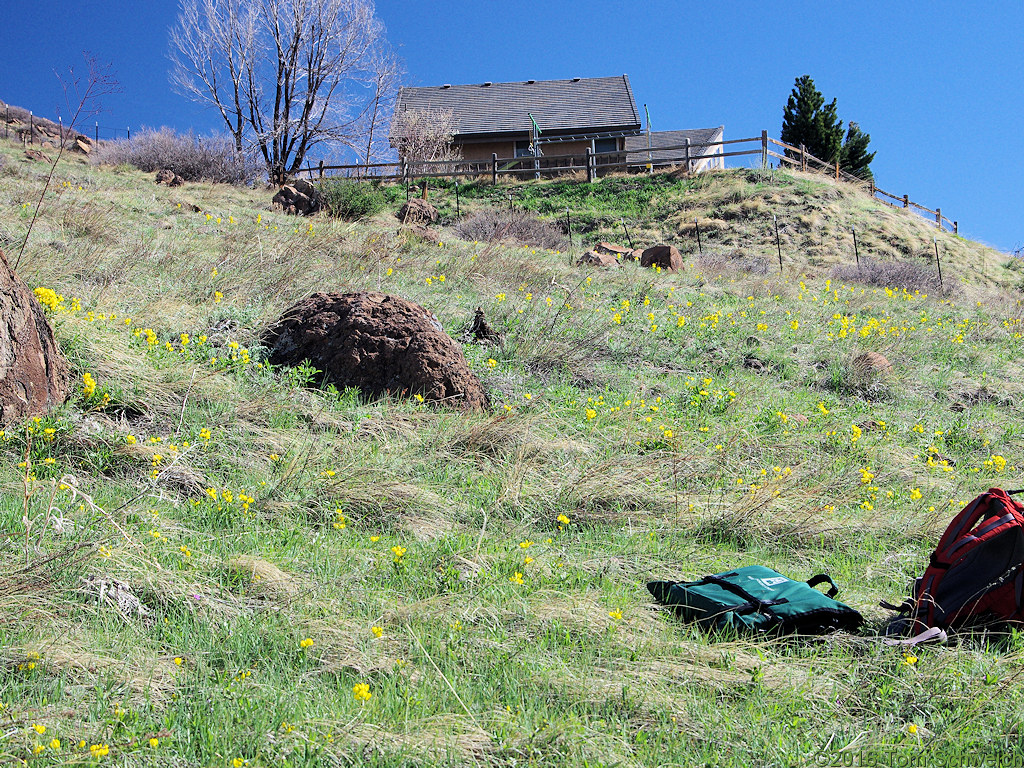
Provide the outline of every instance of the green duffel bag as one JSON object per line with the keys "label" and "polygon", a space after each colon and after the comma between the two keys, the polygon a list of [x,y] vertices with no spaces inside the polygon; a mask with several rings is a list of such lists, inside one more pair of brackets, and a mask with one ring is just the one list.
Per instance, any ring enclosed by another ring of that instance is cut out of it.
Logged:
{"label": "green duffel bag", "polygon": [[[862,624],[863,618],[859,612],[833,599],[839,590],[828,574],[817,575],[805,582],[795,581],[767,567],[754,565],[688,582],[653,581],[646,585],[656,600],[674,609],[685,621],[693,621],[705,629],[808,634],[823,634],[839,630],[853,631]],[[826,594],[814,588],[822,583],[831,587]]]}

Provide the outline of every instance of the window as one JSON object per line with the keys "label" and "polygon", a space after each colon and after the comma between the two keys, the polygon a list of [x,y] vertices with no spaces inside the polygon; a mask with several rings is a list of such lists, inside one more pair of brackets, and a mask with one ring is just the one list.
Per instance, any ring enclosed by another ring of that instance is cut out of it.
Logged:
{"label": "window", "polygon": [[533,157],[534,153],[531,142],[529,140],[515,141],[515,157]]}
{"label": "window", "polygon": [[594,153],[603,153],[616,152],[618,149],[618,144],[617,139],[613,138],[594,139]]}

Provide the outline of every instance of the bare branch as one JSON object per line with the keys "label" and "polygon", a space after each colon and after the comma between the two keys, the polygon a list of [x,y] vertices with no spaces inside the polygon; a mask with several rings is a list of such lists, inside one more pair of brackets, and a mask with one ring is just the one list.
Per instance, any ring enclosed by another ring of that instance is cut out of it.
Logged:
{"label": "bare branch", "polygon": [[179,93],[218,110],[242,151],[244,144],[259,150],[272,181],[281,183],[299,168],[310,150],[323,142],[361,147],[368,127],[367,114],[379,115],[397,88],[395,58],[385,52],[384,27],[376,17],[371,0],[182,0],[181,12],[171,34],[172,83]]}
{"label": "bare branch", "polygon": [[451,144],[457,128],[452,110],[426,109],[408,109],[396,114],[391,123],[390,137],[401,158],[409,163],[413,173],[421,172],[426,168],[417,163],[433,161],[445,161],[456,162],[461,159],[461,152]]}

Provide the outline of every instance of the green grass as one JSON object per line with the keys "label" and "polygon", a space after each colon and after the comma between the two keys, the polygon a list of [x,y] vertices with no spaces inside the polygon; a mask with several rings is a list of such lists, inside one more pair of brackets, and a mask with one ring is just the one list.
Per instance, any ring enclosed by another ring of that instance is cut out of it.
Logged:
{"label": "green grass", "polygon": [[[630,264],[606,273],[570,266],[567,254],[459,241],[446,229],[441,248],[396,233],[394,215],[405,191],[385,190],[388,207],[369,222],[299,221],[269,211],[267,192],[197,184],[167,191],[138,173],[68,162],[58,169],[59,194],[49,194],[19,271],[32,287],[49,286],[66,298],[51,318],[74,369],[75,396],[41,422],[9,425],[0,440],[0,540],[1,755],[38,764],[299,765],[752,765],[845,764],[839,749],[917,755],[941,765],[961,754],[1018,761],[1024,645],[1019,635],[961,635],[949,646],[919,648],[914,663],[874,635],[886,615],[876,602],[901,599],[954,511],[989,485],[1018,486],[1022,458],[1020,293],[992,278],[1009,261],[975,244],[942,236],[941,245],[982,266],[961,273],[962,291],[950,299],[837,281],[798,258],[803,240],[835,235],[846,220],[875,221],[891,240],[863,250],[879,260],[932,236],[918,221],[811,178],[738,172],[680,180],[607,178],[595,184],[533,183],[513,187],[522,206],[556,217],[567,203],[597,221],[592,237],[610,236],[621,215],[641,234],[682,244],[690,263],[681,275],[651,273]],[[309,385],[310,373],[265,366],[259,332],[312,290],[393,292],[430,308],[457,338],[479,305],[504,342],[463,347],[494,401],[491,414],[468,415]],[[761,562],[800,579],[827,570],[869,622],[862,634],[803,640],[707,637],[651,604],[646,580],[689,578]],[[668,221],[720,214],[712,245],[770,259],[775,243],[758,235],[757,217],[773,209],[790,221],[785,275],[763,276],[736,269],[728,259],[707,271]],[[7,148],[0,177],[0,229],[10,256],[41,189],[41,171]],[[97,580],[124,582],[146,607],[147,616],[125,616],[97,599]],[[895,364],[890,377],[859,376],[849,362],[863,350],[881,351]],[[467,206],[501,205],[506,187],[461,189]],[[439,184],[430,199],[448,206],[448,189]],[[96,393],[81,392],[85,372],[97,379]],[[813,209],[824,223],[798,221]]]}

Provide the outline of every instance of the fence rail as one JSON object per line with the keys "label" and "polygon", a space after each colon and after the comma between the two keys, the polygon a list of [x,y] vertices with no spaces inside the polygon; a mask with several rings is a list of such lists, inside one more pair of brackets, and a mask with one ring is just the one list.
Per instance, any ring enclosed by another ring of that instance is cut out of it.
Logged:
{"label": "fence rail", "polygon": [[[357,179],[410,182],[414,178],[490,178],[491,183],[498,184],[502,177],[520,178],[532,175],[536,177],[585,172],[589,181],[610,172],[643,172],[661,168],[684,168],[691,173],[703,161],[759,155],[761,168],[767,168],[772,158],[778,161],[778,165],[830,176],[838,182],[854,184],[868,192],[876,200],[894,208],[901,208],[933,217],[937,228],[958,232],[958,222],[942,215],[941,208],[932,209],[910,200],[908,195],[897,195],[878,188],[872,180],[864,180],[843,170],[838,161],[828,162],[814,156],[802,146],[796,147],[769,137],[766,130],[760,136],[728,140],[596,153],[588,149],[583,153],[530,157],[500,158],[494,153],[490,160],[406,161],[345,165],[326,165],[322,162],[299,170],[299,175],[323,178],[327,175],[340,175]],[[757,144],[754,148],[725,150],[726,146]],[[680,153],[666,157],[667,151]]]}

